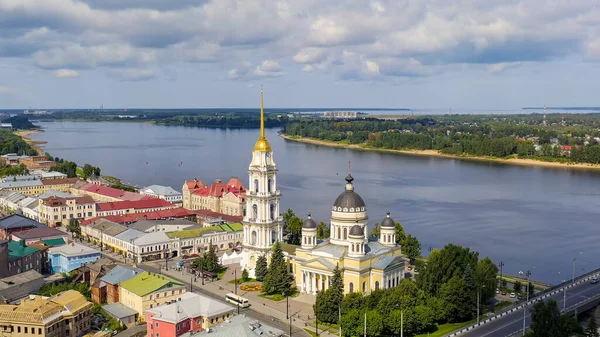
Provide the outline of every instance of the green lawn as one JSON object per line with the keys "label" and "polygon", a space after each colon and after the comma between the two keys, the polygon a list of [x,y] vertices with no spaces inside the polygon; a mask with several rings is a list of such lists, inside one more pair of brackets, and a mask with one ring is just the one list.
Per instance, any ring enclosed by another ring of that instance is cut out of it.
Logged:
{"label": "green lawn", "polygon": [[438,325],[438,330],[434,332],[427,334],[427,333],[415,336],[416,337],[440,337],[445,335],[453,331],[467,326],[475,322],[477,320],[471,320],[471,321],[459,323],[450,323],[446,324]]}
{"label": "green lawn", "polygon": [[[270,295],[262,293],[263,294],[259,294],[260,297],[274,301],[280,301],[286,299],[284,298],[286,297],[281,294],[274,294]],[[293,291],[293,293],[288,296],[291,297],[295,297],[300,294],[298,290],[294,288]]]}
{"label": "green lawn", "polygon": [[84,175],[83,169],[78,167],[76,169],[76,175],[79,177],[83,177]]}
{"label": "green lawn", "polygon": [[508,301],[502,301],[496,305],[495,308],[495,312],[499,312],[500,311],[504,308],[509,306],[513,304],[512,302]]}
{"label": "green lawn", "polygon": [[227,270],[227,267],[222,267],[225,268],[221,271],[217,273],[217,277],[220,281],[226,272]]}
{"label": "green lawn", "polygon": [[[237,280],[237,284],[240,284],[253,282],[257,282],[255,278],[250,278],[245,281],[240,280],[242,279],[237,279]],[[232,280],[227,283],[234,284],[236,283],[236,282],[235,282],[236,280],[235,280]]]}

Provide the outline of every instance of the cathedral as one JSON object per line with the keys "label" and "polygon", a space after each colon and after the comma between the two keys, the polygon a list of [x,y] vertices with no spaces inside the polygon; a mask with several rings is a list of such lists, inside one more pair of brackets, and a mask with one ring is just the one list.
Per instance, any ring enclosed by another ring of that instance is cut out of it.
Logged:
{"label": "cathedral", "polygon": [[[395,223],[388,212],[380,224],[380,238],[369,237],[367,233],[368,214],[366,205],[362,198],[354,189],[354,179],[349,168],[344,190],[336,199],[332,205],[330,222],[330,238],[322,240],[317,239],[317,225],[309,213],[303,224],[301,242],[301,246],[284,245],[291,272],[294,276],[297,289],[310,295],[329,288],[336,265],[343,271],[344,293],[359,292],[367,294],[380,288],[396,287],[404,276],[406,259],[402,255],[400,246],[396,244],[395,231]],[[249,186],[246,196],[246,215],[244,219],[244,237],[241,267],[247,269],[253,278],[256,259],[263,254],[269,254],[273,243],[283,240],[282,233],[282,219],[279,208],[281,194],[276,187],[276,168],[271,147],[264,134],[264,112],[263,93],[261,88],[261,125],[259,138],[255,144],[249,169]]]}

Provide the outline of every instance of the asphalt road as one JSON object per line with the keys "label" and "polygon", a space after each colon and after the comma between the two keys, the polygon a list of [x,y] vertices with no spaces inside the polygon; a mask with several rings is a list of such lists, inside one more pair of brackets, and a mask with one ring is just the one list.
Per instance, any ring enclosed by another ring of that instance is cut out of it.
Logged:
{"label": "asphalt road", "polygon": [[[523,318],[524,314],[522,309],[517,311],[513,312],[470,331],[462,334],[459,336],[495,337],[505,337],[523,330]],[[568,307],[600,293],[600,283],[592,284],[588,281],[580,284],[567,290],[566,307]],[[563,310],[563,291],[545,299],[554,299],[557,303],[560,310]],[[533,304],[526,307],[525,319],[526,329],[531,324],[531,311]]]}

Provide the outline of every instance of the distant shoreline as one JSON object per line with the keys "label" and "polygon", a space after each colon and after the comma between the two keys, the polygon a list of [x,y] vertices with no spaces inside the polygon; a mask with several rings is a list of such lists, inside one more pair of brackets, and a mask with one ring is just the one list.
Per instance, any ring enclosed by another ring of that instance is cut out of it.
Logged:
{"label": "distant shoreline", "polygon": [[311,138],[301,138],[291,137],[280,132],[279,136],[286,140],[316,145],[332,147],[345,148],[357,150],[382,152],[400,154],[424,156],[476,161],[482,161],[525,166],[534,166],[552,168],[559,168],[596,170],[600,170],[600,165],[596,164],[574,163],[568,163],[548,162],[531,159],[512,158],[508,159],[490,157],[462,156],[452,155],[440,153],[436,150],[399,150],[367,147],[359,144],[345,144],[320,140]]}

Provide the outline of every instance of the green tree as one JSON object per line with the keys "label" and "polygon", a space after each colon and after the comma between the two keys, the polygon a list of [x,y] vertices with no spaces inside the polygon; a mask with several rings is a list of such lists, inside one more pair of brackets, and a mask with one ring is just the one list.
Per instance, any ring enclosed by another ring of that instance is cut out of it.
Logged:
{"label": "green tree", "polygon": [[[421,269],[417,277],[417,283],[427,296],[437,296],[442,284],[447,283],[454,275],[464,276],[467,266],[471,271],[475,271],[478,260],[478,253],[472,251],[468,248],[452,244],[448,244],[441,250],[434,249],[430,254],[427,265]],[[472,285],[470,294],[475,289]]]}
{"label": "green tree", "polygon": [[264,277],[263,284],[263,292],[267,294],[289,294],[292,287],[292,280],[289,273],[288,274],[287,266],[281,246],[280,242],[278,240],[273,246],[271,255],[271,259],[266,276]]}
{"label": "green tree", "polygon": [[522,289],[522,285],[520,281],[515,281],[513,288],[513,289],[516,293],[520,293]]}
{"label": "green tree", "polygon": [[73,238],[76,238],[81,236],[81,229],[80,224],[78,219],[73,218],[72,220],[71,218],[66,228],[68,232],[70,232]]}
{"label": "green tree", "polygon": [[404,332],[408,335],[414,335],[423,333],[429,330],[433,330],[435,323],[435,315],[432,309],[422,305],[414,307],[408,310],[404,313]]}
{"label": "green tree", "polygon": [[266,255],[262,255],[257,258],[255,270],[255,276],[257,281],[263,281],[267,272],[267,267],[268,269]]}
{"label": "green tree", "polygon": [[369,236],[371,237],[375,237],[379,238],[380,236],[381,231],[380,230],[380,226],[378,222],[377,222],[372,229]]}
{"label": "green tree", "polygon": [[475,273],[475,279],[477,283],[480,287],[480,296],[481,304],[486,303],[488,299],[495,297],[495,291],[498,274],[498,268],[494,262],[488,257],[478,261]]}
{"label": "green tree", "polygon": [[529,298],[532,298],[535,294],[535,287],[533,283],[531,282],[529,282],[529,286],[528,288],[529,294]]}
{"label": "green tree", "polygon": [[406,235],[402,225],[398,222],[395,222],[395,234],[396,244],[401,244],[405,239]]}
{"label": "green tree", "polygon": [[317,239],[326,239],[330,237],[330,229],[325,222],[320,222],[317,226]]}
{"label": "green tree", "polygon": [[209,250],[195,260],[193,264],[198,270],[202,270],[208,272],[214,272],[218,273],[223,269],[219,261],[219,259],[216,253],[216,249],[214,245],[213,245],[211,240],[209,246]]}
{"label": "green tree", "polygon": [[94,176],[99,177],[101,174],[101,168],[99,167],[94,167],[94,168],[93,172]]}
{"label": "green tree", "polygon": [[83,179],[86,179],[92,176],[94,172],[94,168],[93,166],[89,164],[85,164],[83,168]]}
{"label": "green tree", "polygon": [[403,253],[410,259],[410,264],[414,264],[417,258],[421,256],[421,245],[417,238],[409,234],[404,240],[401,244]]}
{"label": "green tree", "polygon": [[585,330],[585,336],[588,337],[600,337],[600,333],[598,332],[598,328],[596,320],[594,315],[592,315],[588,324],[588,325]]}
{"label": "green tree", "polygon": [[[330,287],[325,291],[319,292],[314,305],[313,308],[315,315],[319,321],[338,324],[340,310],[344,311],[343,303],[345,299],[343,296],[343,279],[341,271],[337,265],[333,272],[333,275]],[[355,308],[360,309],[360,305]]]}
{"label": "green tree", "polygon": [[364,320],[364,315],[361,319],[361,313],[358,309],[354,309],[343,315],[340,324],[342,329],[342,333],[344,337],[358,336],[363,335],[364,331],[360,329],[362,327],[361,320]]}
{"label": "green tree", "polygon": [[285,224],[288,224],[290,219],[296,216],[293,210],[291,209],[287,209],[286,212],[283,213],[282,216]]}
{"label": "green tree", "polygon": [[287,221],[287,223],[288,243],[294,245],[300,245],[301,243],[302,231],[303,220],[298,217],[294,215]]}
{"label": "green tree", "polygon": [[248,270],[244,268],[242,271],[241,281],[243,282],[247,282],[249,279],[249,275]]}
{"label": "green tree", "polygon": [[557,303],[553,300],[549,300],[545,301],[538,301],[533,305],[532,320],[530,327],[532,331],[528,336],[535,337],[569,337],[571,333],[582,332],[584,331],[574,318],[566,315],[561,315]]}
{"label": "green tree", "polygon": [[472,316],[473,307],[470,299],[466,295],[468,291],[467,285],[464,279],[457,275],[442,285],[440,291],[440,298],[444,301],[447,312],[447,318],[450,323],[468,321]]}

